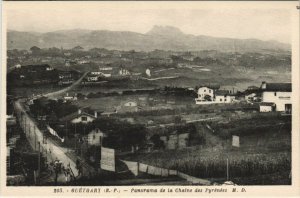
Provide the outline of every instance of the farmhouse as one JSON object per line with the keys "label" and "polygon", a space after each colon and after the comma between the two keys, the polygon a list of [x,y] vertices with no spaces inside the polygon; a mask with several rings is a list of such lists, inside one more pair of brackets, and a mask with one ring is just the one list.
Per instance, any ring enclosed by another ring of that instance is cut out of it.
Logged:
{"label": "farmhouse", "polygon": [[204,86],[199,88],[197,94],[198,94],[198,98],[195,99],[197,105],[198,104],[205,104],[222,103],[231,103],[235,101],[235,95],[228,90],[219,90],[219,87],[215,86]]}
{"label": "farmhouse", "polygon": [[95,115],[92,115],[88,113],[84,112],[80,109],[77,111],[79,112],[75,112],[64,117],[59,120],[65,122],[67,121],[73,123],[81,123],[85,124],[93,121],[97,118],[97,112],[95,112]]}
{"label": "farmhouse", "polygon": [[284,111],[288,113],[291,113],[292,107],[291,95],[292,87],[291,83],[270,83],[262,82],[261,88],[262,94],[262,102],[267,103],[274,103],[276,112],[277,111]]}
{"label": "farmhouse", "polygon": [[123,76],[127,76],[131,74],[130,73],[127,69],[121,68],[119,71],[119,75]]}
{"label": "farmhouse", "polygon": [[99,77],[98,75],[93,75],[91,74],[86,77],[88,82],[94,82],[98,81]]}
{"label": "farmhouse", "polygon": [[111,74],[107,73],[109,74],[105,73],[104,73],[100,71],[93,71],[89,73],[92,75],[97,75],[101,77],[111,77]]}
{"label": "farmhouse", "polygon": [[197,95],[198,93],[198,98],[196,98],[196,104],[206,101],[213,101],[214,95],[214,91],[215,91],[212,87],[206,86],[204,87],[200,87],[198,90]]}
{"label": "farmhouse", "polygon": [[88,132],[87,139],[88,145],[101,146],[103,142],[103,138],[104,138],[108,136],[104,133],[98,128],[97,128],[93,130],[89,133]]}
{"label": "farmhouse", "polygon": [[128,102],[127,101],[124,105],[124,106],[129,107],[136,107],[137,105],[137,103],[132,101]]}
{"label": "farmhouse", "polygon": [[234,102],[235,98],[235,95],[230,92],[231,91],[225,90],[216,90],[215,93],[215,102],[218,103],[230,103]]}

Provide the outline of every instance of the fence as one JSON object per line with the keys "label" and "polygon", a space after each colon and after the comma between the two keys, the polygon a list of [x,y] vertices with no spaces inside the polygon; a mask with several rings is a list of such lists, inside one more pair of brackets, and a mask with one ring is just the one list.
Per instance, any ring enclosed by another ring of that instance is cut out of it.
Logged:
{"label": "fence", "polygon": [[146,173],[152,175],[164,177],[175,176],[177,176],[193,184],[210,185],[211,185],[211,181],[194,177],[183,173],[176,170],[167,169],[153,166],[137,162],[128,161],[124,160],[120,160],[126,164],[129,170],[130,171],[136,176],[138,176],[140,172],[142,173]]}

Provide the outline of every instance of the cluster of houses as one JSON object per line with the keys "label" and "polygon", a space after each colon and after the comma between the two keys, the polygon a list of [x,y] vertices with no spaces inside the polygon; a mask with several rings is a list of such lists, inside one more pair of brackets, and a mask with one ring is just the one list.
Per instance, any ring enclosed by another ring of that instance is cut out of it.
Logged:
{"label": "cluster of houses", "polygon": [[206,104],[225,103],[232,103],[239,102],[243,100],[249,103],[258,103],[260,112],[267,112],[276,111],[285,112],[289,114],[291,113],[292,107],[291,94],[292,96],[292,87],[291,83],[272,83],[262,82],[260,87],[251,86],[246,90],[242,93],[238,94],[233,91],[229,90],[221,90],[216,86],[203,86],[199,88],[197,92],[198,96],[195,100],[196,104],[202,105]]}
{"label": "cluster of houses", "polygon": [[130,76],[131,74],[131,72],[130,71],[126,69],[121,67],[121,68],[116,71],[116,69],[111,67],[99,67],[98,71],[92,71],[86,76],[85,81],[86,82],[97,82],[103,80],[103,78],[111,78],[112,76],[123,77]]}

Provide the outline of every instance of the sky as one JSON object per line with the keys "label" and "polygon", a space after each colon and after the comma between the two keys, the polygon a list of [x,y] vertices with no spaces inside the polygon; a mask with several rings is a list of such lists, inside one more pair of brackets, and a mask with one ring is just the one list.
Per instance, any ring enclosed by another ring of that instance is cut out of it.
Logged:
{"label": "sky", "polygon": [[291,35],[291,13],[286,9],[226,9],[211,9],[200,7],[192,7],[174,8],[162,7],[164,8],[142,6],[138,8],[112,6],[108,7],[101,5],[97,6],[97,4],[77,6],[46,6],[42,4],[39,6],[9,6],[7,10],[7,28],[11,30],[37,32],[46,32],[69,29],[111,30],[116,31],[131,31],[141,33],[147,33],[154,25],[171,26],[177,27],[186,34],[203,35],[218,37],[239,38],[243,39],[254,38],[264,40],[275,40],[286,43],[290,43]]}

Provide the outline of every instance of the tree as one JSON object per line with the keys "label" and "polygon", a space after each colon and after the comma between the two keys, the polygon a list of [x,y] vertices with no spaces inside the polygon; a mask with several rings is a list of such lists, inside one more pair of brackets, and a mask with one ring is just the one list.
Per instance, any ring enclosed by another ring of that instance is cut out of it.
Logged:
{"label": "tree", "polygon": [[30,50],[33,54],[38,53],[42,50],[39,48],[40,47],[34,46],[30,48]]}
{"label": "tree", "polygon": [[157,134],[153,134],[155,135],[151,136],[150,140],[153,142],[155,150],[156,149],[161,149],[165,147],[164,142],[161,140],[159,135]]}

